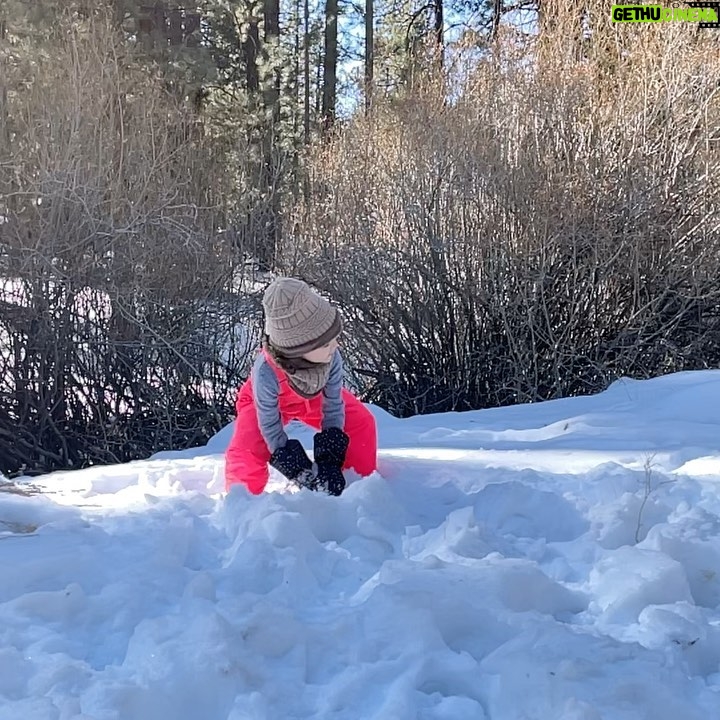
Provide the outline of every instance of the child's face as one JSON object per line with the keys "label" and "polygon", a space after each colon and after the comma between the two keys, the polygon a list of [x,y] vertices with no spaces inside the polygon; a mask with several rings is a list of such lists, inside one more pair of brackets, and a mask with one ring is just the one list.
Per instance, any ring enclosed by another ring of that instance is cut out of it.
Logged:
{"label": "child's face", "polygon": [[309,362],[316,363],[326,363],[330,362],[335,352],[339,345],[337,338],[333,338],[330,342],[323,346],[304,354],[302,357]]}

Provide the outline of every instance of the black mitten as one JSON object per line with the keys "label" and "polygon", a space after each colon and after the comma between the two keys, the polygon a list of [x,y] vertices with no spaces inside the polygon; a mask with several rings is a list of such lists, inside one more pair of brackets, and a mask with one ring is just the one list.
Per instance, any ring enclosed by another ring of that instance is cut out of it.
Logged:
{"label": "black mitten", "polygon": [[289,439],[285,446],[277,449],[271,456],[270,461],[270,465],[284,475],[284,476],[300,485],[314,489],[315,480],[312,471],[312,464],[300,442],[296,439]]}
{"label": "black mitten", "polygon": [[342,467],[345,461],[347,449],[349,444],[349,438],[340,428],[329,428],[315,435],[314,440],[314,456],[317,467],[317,480],[318,486],[328,491],[332,495],[340,495],[344,489],[346,484],[342,472]]}
{"label": "black mitten", "polygon": [[330,495],[339,496],[345,488],[346,482],[341,469],[333,466],[319,466],[315,479],[317,489],[327,491]]}

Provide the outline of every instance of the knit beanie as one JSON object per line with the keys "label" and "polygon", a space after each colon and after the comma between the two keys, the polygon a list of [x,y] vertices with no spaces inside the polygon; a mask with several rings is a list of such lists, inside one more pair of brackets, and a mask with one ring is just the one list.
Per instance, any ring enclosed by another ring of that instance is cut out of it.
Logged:
{"label": "knit beanie", "polygon": [[281,277],[273,281],[266,290],[263,297],[263,306],[265,314],[265,331],[272,346],[283,355],[289,358],[299,357],[328,343],[342,331],[342,323],[338,312],[330,303],[315,292],[303,281],[298,279]]}

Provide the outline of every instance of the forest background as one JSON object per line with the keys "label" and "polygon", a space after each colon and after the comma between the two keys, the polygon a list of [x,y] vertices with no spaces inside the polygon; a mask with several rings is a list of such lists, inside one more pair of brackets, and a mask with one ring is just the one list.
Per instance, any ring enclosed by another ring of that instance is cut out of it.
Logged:
{"label": "forest background", "polygon": [[343,307],[349,384],[364,398],[398,416],[505,405],[597,392],[619,376],[644,377],[717,366],[720,360],[720,31],[688,23],[612,24],[609,2],[544,0],[320,0],[208,0],[195,6],[120,0],[0,0],[0,472],[11,475],[128,461],[164,449],[200,446],[233,418],[233,400],[261,336],[261,289],[275,272],[301,276]]}

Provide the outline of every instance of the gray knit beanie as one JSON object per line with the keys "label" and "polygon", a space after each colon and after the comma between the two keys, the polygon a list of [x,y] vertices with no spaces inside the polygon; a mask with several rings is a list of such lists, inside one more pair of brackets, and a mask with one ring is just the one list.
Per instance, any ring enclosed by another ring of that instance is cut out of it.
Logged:
{"label": "gray knit beanie", "polygon": [[282,277],[275,280],[268,286],[263,297],[263,305],[265,313],[265,331],[272,346],[287,357],[298,357],[328,343],[342,331],[342,325],[338,312],[330,303],[315,292],[303,280]]}

